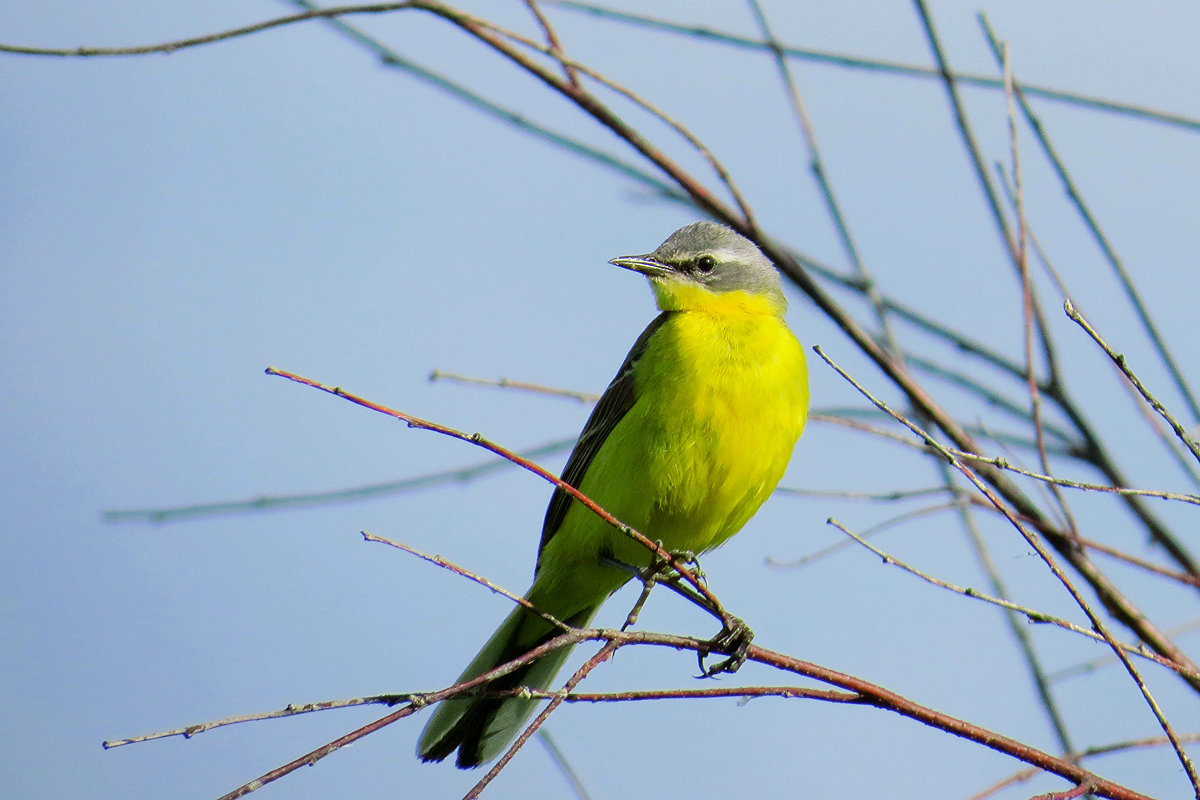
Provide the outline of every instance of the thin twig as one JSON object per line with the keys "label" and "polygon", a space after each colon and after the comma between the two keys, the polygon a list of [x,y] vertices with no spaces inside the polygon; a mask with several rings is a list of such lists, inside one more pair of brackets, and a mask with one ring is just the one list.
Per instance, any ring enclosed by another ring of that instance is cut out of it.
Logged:
{"label": "thin twig", "polygon": [[895,566],[937,587],[1021,614],[1033,623],[1050,624],[1102,643],[1113,644],[1120,650],[1146,659],[1186,677],[1200,680],[1200,672],[1191,669],[1150,652],[1141,647],[1119,641],[1109,642],[1101,634],[1058,617],[997,597],[990,596],[968,587],[962,587],[929,575],[872,545],[865,538],[854,533],[831,516],[827,522],[876,555],[887,565]]}
{"label": "thin twig", "polygon": [[605,642],[601,649],[579,668],[566,682],[560,694],[555,696],[523,731],[508,749],[464,797],[463,800],[473,800],[479,796],[483,790],[504,768],[513,757],[561,704],[569,693],[596,667],[609,660],[621,645],[614,641],[610,640]]}
{"label": "thin twig", "polygon": [[[884,531],[908,522],[957,508],[963,508],[972,504],[970,499],[961,499],[928,506],[891,517],[866,529],[862,534],[865,539]],[[780,570],[791,570],[801,568],[853,546],[853,543],[847,540],[840,540],[834,544],[792,560],[782,561],[769,556],[763,560],[768,567]]]}
{"label": "thin twig", "polygon": [[1012,464],[1004,457],[991,457],[949,448],[949,452],[959,458],[977,463],[986,463],[995,467],[1054,486],[1077,489],[1085,491],[1094,491],[1126,496],[1151,497],[1182,502],[1200,506],[1200,495],[1154,490],[1138,489],[1082,482],[1027,470]]}
{"label": "thin twig", "polygon": [[434,432],[469,443],[490,451],[543,478],[571,496],[620,532],[638,542],[650,552],[668,564],[715,608],[722,617],[728,616],[719,602],[699,579],[681,563],[677,557],[629,526],[618,520],[577,489],[531,461],[488,440],[478,433],[470,434],[384,406],[346,392],[339,387],[331,387],[308,378],[268,366],[265,374],[281,377],[342,398],[366,408],[402,421],[412,428]]}
{"label": "thin twig", "polygon": [[[661,109],[626,87],[582,63],[567,57],[522,35],[486,20],[434,2],[421,2],[420,7],[446,19],[486,43],[533,75],[589,112],[599,121],[660,166],[675,164],[662,152],[651,147],[640,134],[613,113],[593,95],[574,83],[560,81],[536,64],[496,39],[496,35],[552,58],[562,66],[583,74],[624,97],[665,124],[681,136],[712,169],[731,196],[740,213],[742,224],[749,230],[758,231],[754,213],[727,168],[701,140],[685,126]],[[691,179],[681,181],[680,176],[686,174],[677,169],[666,171],[703,207],[716,209],[715,198]]]}
{"label": "thin twig", "polygon": [[0,52],[28,55],[70,57],[134,56],[157,53],[168,54],[182,50],[255,34],[263,31],[311,20],[353,15],[388,13],[421,6],[417,0],[408,1],[349,5],[324,8],[317,8],[298,14],[282,16],[260,22],[208,34],[180,39],[158,44],[114,47],[41,48],[0,44]]}
{"label": "thin twig", "polygon": [[[1069,729],[1051,689],[1051,682],[1043,665],[1029,628],[1017,611],[1005,608],[1004,618],[1026,664],[1037,695],[1064,752],[1073,750]],[[959,507],[959,517],[974,552],[995,596],[1003,601],[1011,602],[1010,594],[969,506],[965,503]],[[951,466],[940,460],[937,467],[947,490],[958,491]]]}
{"label": "thin twig", "polygon": [[603,638],[592,631],[573,629],[488,672],[440,691],[416,695],[412,703],[373,722],[359,728],[242,785],[217,800],[236,800],[304,766],[309,766],[342,748],[401,719],[412,715],[427,705],[464,694],[541,657],[554,650],[574,645],[592,638]]}
{"label": "thin twig", "polygon": [[[110,510],[103,512],[102,519],[107,522],[122,523],[140,522],[162,524],[205,516],[261,512],[356,501],[370,498],[400,494],[444,485],[469,483],[497,471],[512,468],[512,463],[505,459],[494,459],[466,467],[430,473],[402,480],[320,492],[284,495],[267,495],[246,500],[143,509]],[[572,438],[558,441],[521,451],[523,457],[532,459],[567,450],[576,440]]]}
{"label": "thin twig", "polygon": [[955,494],[954,491],[943,486],[933,486],[914,489],[877,492],[807,489],[795,487],[787,487],[781,486],[776,488],[775,493],[805,497],[840,499],[876,502],[891,502],[944,494]]}
{"label": "thin twig", "polygon": [[486,587],[495,593],[501,595],[543,618],[552,625],[565,632],[570,632],[572,628],[552,615],[538,608],[527,599],[517,595],[478,574],[468,570],[441,556],[428,554],[409,545],[391,540],[365,531],[360,531],[364,541],[384,544],[403,551]]}
{"label": "thin twig", "polygon": [[206,731],[229,725],[286,717],[327,710],[373,704],[395,705],[399,703],[412,703],[421,695],[413,694],[390,694],[337,700],[332,700],[301,704],[289,704],[282,709],[254,714],[246,714],[195,724],[180,728],[116,740],[106,740],[102,744],[105,750],[132,744],[177,736],[189,738]]}
{"label": "thin twig", "polygon": [[[537,735],[539,740],[571,788],[578,800],[591,800],[591,796],[581,778],[566,755],[546,728],[542,727],[538,730]],[[568,697],[568,701],[572,698]]]}
{"label": "thin twig", "polygon": [[[1049,476],[1052,472],[1047,452],[1042,397],[1037,379],[1034,352],[1035,335],[1040,334],[1049,374],[1048,384],[1056,385],[1058,372],[1048,326],[1034,295],[1028,262],[1027,231],[1024,204],[1023,176],[1013,94],[1013,78],[1010,48],[1005,42],[1003,52],[1003,69],[1005,85],[1006,115],[1008,124],[1017,226],[1017,244],[1016,259],[1022,299],[1022,329],[1027,378],[1027,388],[1038,456],[1042,470]],[[1065,529],[1073,537],[1078,537],[1079,533],[1076,522],[1060,486],[1049,482],[1050,492],[1065,522]],[[1064,740],[1064,750],[1071,750],[1070,744]]]}
{"label": "thin twig", "polygon": [[[922,356],[907,353],[904,360],[920,370],[973,393],[990,406],[1004,411],[1025,422],[1033,423],[1034,419],[1030,410],[985,384],[982,380],[965,372],[943,366]],[[1052,423],[1043,421],[1044,432],[1052,435],[1061,443],[1070,445],[1075,443],[1071,434],[1059,426]],[[1035,439],[1034,450],[1038,447]]]}
{"label": "thin twig", "polygon": [[1017,244],[1003,214],[997,193],[990,180],[958,90],[958,76],[951,69],[926,4],[924,0],[913,0],[923,27],[951,106],[956,124],[980,188],[983,193],[1005,250],[1016,265],[1019,260]]}
{"label": "thin twig", "polygon": [[506,378],[491,379],[468,376],[434,369],[429,376],[430,382],[445,381],[456,383],[511,389],[533,393],[576,400],[586,404],[595,404],[599,399],[599,395],[592,393],[579,392]]}
{"label": "thin twig", "polygon": [[[1048,678],[1053,682],[1060,682],[1095,672],[1107,665],[1118,662],[1111,654],[1105,654],[1096,658],[1058,669],[1049,674]],[[1200,629],[1200,619],[1195,619],[1188,622],[1168,629],[1168,633],[1173,637],[1184,635]]]}
{"label": "thin twig", "polygon": [[[613,170],[642,184],[658,195],[678,199],[682,197],[679,191],[666,182],[605,151],[543,125],[510,108],[502,106],[441,74],[433,71],[405,57],[376,38],[372,37],[338,17],[329,17],[324,21],[331,27],[377,56],[383,65],[402,71],[427,83],[490,117],[576,155]],[[295,6],[311,11],[320,8],[307,0],[286,0]]]}
{"label": "thin twig", "polygon": [[1078,541],[1082,546],[1158,575],[1195,588],[1200,588],[1200,576],[1189,573],[1172,570],[1122,551],[1108,545],[1081,537]]}
{"label": "thin twig", "polygon": [[1068,298],[1064,303],[1064,310],[1069,319],[1077,323],[1104,351],[1123,374],[1158,414],[1164,419],[1184,445],[1199,462],[1200,460],[1200,445],[1188,433],[1185,429],[1165,407],[1145,386],[1128,365],[1125,356],[1115,351],[1077,310]]}
{"label": "thin twig", "polygon": [[582,86],[576,69],[563,62],[564,55],[560,40],[555,30],[539,6],[537,0],[523,0],[536,19],[544,34],[548,48],[563,65],[564,73],[569,81],[582,92]]}
{"label": "thin twig", "polygon": [[830,183],[813,125],[805,106],[797,83],[788,65],[783,46],[774,36],[767,18],[758,0],[749,0],[749,5],[764,39],[765,46],[772,52],[776,66],[801,132],[809,157],[809,167],[818,186],[826,209],[854,272],[859,277],[861,290],[874,308],[883,338],[894,352],[898,352],[897,344],[877,288],[862,259],[850,231],[843,211]]}

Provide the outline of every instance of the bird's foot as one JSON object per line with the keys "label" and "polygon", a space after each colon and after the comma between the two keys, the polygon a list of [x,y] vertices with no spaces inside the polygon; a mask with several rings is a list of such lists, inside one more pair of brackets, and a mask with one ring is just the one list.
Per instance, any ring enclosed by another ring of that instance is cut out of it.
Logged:
{"label": "bird's foot", "polygon": [[[690,572],[703,583],[707,584],[707,578],[695,552],[686,551],[669,551],[672,561]],[[663,566],[663,571],[673,573],[672,579],[676,580],[680,577],[670,561]]]}
{"label": "bird's foot", "polygon": [[[721,631],[698,650],[698,660],[701,673],[700,677],[710,678],[723,673],[734,673],[745,663],[748,650],[754,635],[752,629],[741,619],[731,616],[726,616],[724,625]],[[705,659],[714,652],[725,654],[729,657],[709,667],[705,663]]]}

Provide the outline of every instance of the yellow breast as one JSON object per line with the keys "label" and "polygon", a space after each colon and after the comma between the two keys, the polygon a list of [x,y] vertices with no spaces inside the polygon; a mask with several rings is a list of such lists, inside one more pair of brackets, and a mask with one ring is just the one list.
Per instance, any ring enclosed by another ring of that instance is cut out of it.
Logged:
{"label": "yellow breast", "polygon": [[[616,517],[672,551],[700,553],[718,546],[743,527],[774,489],[783,474],[806,421],[808,404],[807,368],[803,348],[783,322],[780,307],[768,299],[736,292],[697,298],[708,303],[694,310],[675,310],[654,333],[636,364],[636,400],[600,447],[578,488]],[[650,553],[578,504],[572,504],[561,526],[542,551],[535,593],[540,601],[553,604],[552,613],[570,614],[618,588],[629,578],[627,573],[599,566],[602,557],[611,556],[627,564],[647,565]]]}
{"label": "yellow breast", "polygon": [[[716,547],[739,530],[768,497],[783,474],[807,417],[808,395],[807,369],[803,349],[768,300],[738,292],[717,296],[722,302],[710,302],[701,310],[677,311],[656,331],[636,367],[636,403],[612,432],[581,488],[624,521],[671,549],[698,553]],[[646,553],[619,541],[613,545],[614,553],[633,564],[646,561]]]}

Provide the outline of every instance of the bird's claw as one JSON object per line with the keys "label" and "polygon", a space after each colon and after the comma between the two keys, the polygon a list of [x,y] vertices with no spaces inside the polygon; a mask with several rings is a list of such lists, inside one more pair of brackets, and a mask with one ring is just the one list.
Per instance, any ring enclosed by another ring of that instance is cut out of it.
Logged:
{"label": "bird's claw", "polygon": [[670,555],[675,563],[685,568],[689,571],[701,582],[707,584],[707,577],[698,559],[697,554],[691,551],[670,551]]}
{"label": "bird's claw", "polygon": [[[745,663],[749,647],[753,639],[753,632],[746,623],[736,617],[728,616],[722,630],[698,651],[698,660],[701,673],[700,677],[708,678],[724,673],[734,673]],[[725,653],[728,657],[710,667],[705,665],[705,658],[714,652]]]}

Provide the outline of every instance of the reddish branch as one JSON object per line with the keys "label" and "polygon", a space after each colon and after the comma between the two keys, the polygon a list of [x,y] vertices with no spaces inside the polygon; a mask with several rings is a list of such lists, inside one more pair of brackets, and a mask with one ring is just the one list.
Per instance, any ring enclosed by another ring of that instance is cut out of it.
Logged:
{"label": "reddish branch", "polygon": [[[573,676],[562,692],[554,693],[551,701],[492,772],[496,772],[559,704],[570,701],[629,700],[736,696],[747,697],[774,695],[856,703],[887,710],[995,750],[1081,786],[1087,786],[1092,794],[1114,800],[1153,800],[1147,796],[1100,777],[1068,759],[1057,757],[1011,738],[924,706],[885,688],[859,678],[753,645],[748,648],[746,659],[838,687],[846,692],[824,692],[817,690],[783,687],[723,688],[708,690],[571,695],[570,690],[594,668],[608,659],[617,648],[628,645],[654,645],[694,651],[704,650],[710,643],[695,638],[647,632],[577,629],[558,637],[534,651],[484,675],[437,692],[421,695],[421,699],[272,771],[220,798],[234,800],[305,765],[310,765],[338,749],[411,714],[429,704],[477,690],[490,681],[551,650],[590,640],[603,641],[606,645]],[[477,788],[481,788],[494,776],[490,772]]]}
{"label": "reddish branch", "polygon": [[279,376],[345,399],[356,404],[405,422],[411,428],[428,430],[479,446],[541,477],[566,492],[619,531],[638,542],[676,572],[709,603],[714,614],[728,624],[731,618],[717,599],[697,577],[683,565],[677,557],[609,513],[577,489],[533,462],[488,440],[478,433],[469,434],[371,401],[346,392],[339,387],[331,387],[314,380],[269,366],[265,371],[268,375]]}

